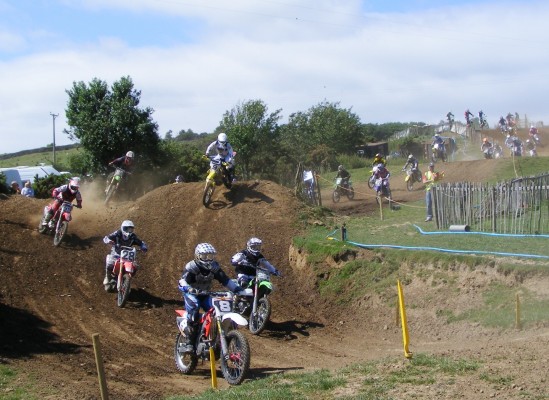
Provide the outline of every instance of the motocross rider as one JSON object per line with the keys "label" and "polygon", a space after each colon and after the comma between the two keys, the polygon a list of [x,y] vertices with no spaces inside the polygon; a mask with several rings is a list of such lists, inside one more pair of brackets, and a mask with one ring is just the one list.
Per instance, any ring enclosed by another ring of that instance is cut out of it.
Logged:
{"label": "motocross rider", "polygon": [[471,122],[470,118],[474,116],[470,111],[468,108],[464,113],[466,121],[467,126],[468,126],[472,123]]}
{"label": "motocross rider", "polygon": [[372,164],[373,167],[375,167],[380,164],[386,165],[386,161],[384,157],[379,153],[377,153],[374,158]]}
{"label": "motocross rider", "polygon": [[483,142],[481,146],[481,151],[484,152],[487,150],[491,149],[493,146],[491,142],[489,142],[487,138],[483,138]]}
{"label": "motocross rider", "polygon": [[389,180],[390,174],[386,167],[382,164],[381,164],[374,173],[373,177],[376,180],[380,178],[385,180],[386,178],[387,180],[387,186],[389,186]]}
{"label": "motocross rider", "polygon": [[106,257],[105,276],[103,284],[106,291],[110,291],[113,286],[115,278],[113,274],[113,270],[116,260],[120,258],[121,246],[132,247],[134,244],[140,246],[141,250],[145,253],[148,251],[148,247],[145,242],[138,238],[134,232],[135,226],[131,220],[124,220],[121,225],[120,229],[117,230],[103,238],[103,242],[106,244],[112,244],[111,252]]}
{"label": "motocross rider", "polygon": [[200,308],[207,310],[212,307],[211,297],[206,294],[200,294],[200,291],[210,291],[214,279],[215,279],[234,293],[237,293],[243,290],[237,283],[229,278],[215,259],[216,251],[214,247],[209,243],[199,243],[194,250],[195,258],[186,264],[181,278],[178,282],[178,289],[182,292],[185,303],[185,308],[187,312],[187,325],[185,328],[186,339],[185,346],[185,352],[193,352],[198,332],[198,328],[199,320],[198,316]]}
{"label": "motocross rider", "polygon": [[[234,161],[234,152],[232,147],[228,140],[226,133],[220,133],[217,138],[217,140],[213,141],[207,148],[205,154],[208,157],[215,155],[215,158],[219,158],[223,162],[228,163],[227,170],[229,182],[231,183],[235,181],[234,170],[235,166]],[[213,167],[213,162],[211,160],[210,167]]]}
{"label": "motocross rider", "polygon": [[237,274],[237,281],[239,285],[246,288],[256,275],[256,268],[261,260],[261,265],[267,269],[268,269],[269,273],[276,276],[280,276],[280,272],[271,264],[267,261],[261,252],[262,244],[262,240],[253,236],[247,242],[246,247],[247,248],[233,255],[231,259],[231,264],[235,267],[235,271]]}
{"label": "motocross rider", "polygon": [[43,225],[47,225],[51,220],[52,217],[59,208],[61,204],[65,201],[71,202],[76,199],[77,202],[76,207],[78,208],[82,208],[82,197],[79,191],[80,183],[80,178],[74,177],[70,179],[69,183],[53,189],[52,196],[54,200],[49,206],[49,210],[43,222]]}
{"label": "motocross rider", "polygon": [[110,166],[114,166],[122,169],[126,171],[130,171],[132,170],[134,166],[133,162],[135,156],[133,151],[128,151],[125,155],[115,159],[107,164]]}
{"label": "motocross rider", "polygon": [[351,175],[344,167],[343,165],[339,165],[337,174],[335,178],[341,178],[341,186],[346,187],[348,186]]}
{"label": "motocross rider", "polygon": [[436,143],[437,145],[438,143],[441,152],[443,153],[441,154],[445,154],[446,150],[445,149],[445,143],[444,139],[439,135],[441,134],[436,133],[433,138],[433,140],[431,144],[431,147],[434,147]]}
{"label": "motocross rider", "polygon": [[407,159],[407,161],[403,167],[403,169],[401,170],[405,171],[408,166],[410,166],[412,171],[414,171],[418,170],[419,166],[419,161],[412,155],[414,154],[410,154]]}

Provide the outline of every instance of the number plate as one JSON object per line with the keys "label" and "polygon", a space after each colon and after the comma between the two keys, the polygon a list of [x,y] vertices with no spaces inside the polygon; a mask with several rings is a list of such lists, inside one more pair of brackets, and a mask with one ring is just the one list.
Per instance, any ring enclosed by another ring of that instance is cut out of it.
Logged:
{"label": "number plate", "polygon": [[133,261],[135,260],[135,250],[127,250],[123,249],[120,254],[122,259],[123,259],[134,262]]}

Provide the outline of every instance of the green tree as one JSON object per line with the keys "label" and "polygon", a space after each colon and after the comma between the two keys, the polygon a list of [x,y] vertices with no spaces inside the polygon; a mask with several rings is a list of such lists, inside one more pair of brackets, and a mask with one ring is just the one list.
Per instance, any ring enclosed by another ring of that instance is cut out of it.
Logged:
{"label": "green tree", "polygon": [[160,157],[159,146],[158,126],[152,119],[153,109],[148,107],[144,109],[139,107],[141,92],[136,90],[130,77],[122,77],[119,81],[115,82],[109,90],[106,82],[95,78],[88,84],[81,82],[74,82],[72,89],[66,91],[69,97],[69,101],[65,110],[69,129],[64,131],[72,139],[78,139],[83,147],[90,156],[90,162],[95,170],[104,169],[105,165],[114,158],[123,155],[127,150],[132,150],[137,154],[140,164],[149,165],[157,164]]}
{"label": "green tree", "polygon": [[226,111],[219,127],[227,133],[229,140],[237,154],[238,165],[243,173],[244,176],[248,177],[252,174],[260,174],[272,168],[273,163],[276,159],[276,150],[277,146],[274,145],[278,138],[278,122],[281,118],[281,109],[269,114],[267,105],[262,100],[251,100],[237,104],[231,111]]}
{"label": "green tree", "polygon": [[363,128],[358,116],[349,109],[341,109],[338,103],[331,103],[324,101],[304,112],[298,112],[290,115],[288,123],[283,130],[283,143],[285,148],[293,152],[299,159],[312,158],[311,152],[318,152],[319,148],[324,149],[320,152],[325,153],[327,149],[340,154],[350,154],[354,153],[356,145],[361,144],[364,140]]}

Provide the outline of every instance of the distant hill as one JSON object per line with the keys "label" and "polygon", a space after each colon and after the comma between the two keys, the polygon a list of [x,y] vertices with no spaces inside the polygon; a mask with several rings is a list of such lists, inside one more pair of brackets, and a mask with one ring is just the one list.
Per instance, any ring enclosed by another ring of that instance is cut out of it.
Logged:
{"label": "distant hill", "polygon": [[[48,147],[42,147],[33,149],[25,150],[13,153],[5,153],[0,155],[0,160],[5,160],[10,158],[22,156],[30,154],[47,152],[52,151],[52,146]],[[56,151],[59,150],[59,151],[64,150],[68,150],[79,147],[81,145],[78,143],[76,144],[64,145],[60,146],[56,146]]]}

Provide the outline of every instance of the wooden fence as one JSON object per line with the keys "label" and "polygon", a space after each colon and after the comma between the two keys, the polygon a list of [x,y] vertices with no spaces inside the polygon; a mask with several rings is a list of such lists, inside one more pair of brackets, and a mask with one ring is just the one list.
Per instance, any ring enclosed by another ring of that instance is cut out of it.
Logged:
{"label": "wooden fence", "polygon": [[433,202],[434,218],[439,229],[447,228],[451,225],[468,225],[473,231],[486,232],[521,234],[549,234],[549,174],[517,179],[508,182],[504,182],[493,185],[467,182],[440,184],[433,187]]}

